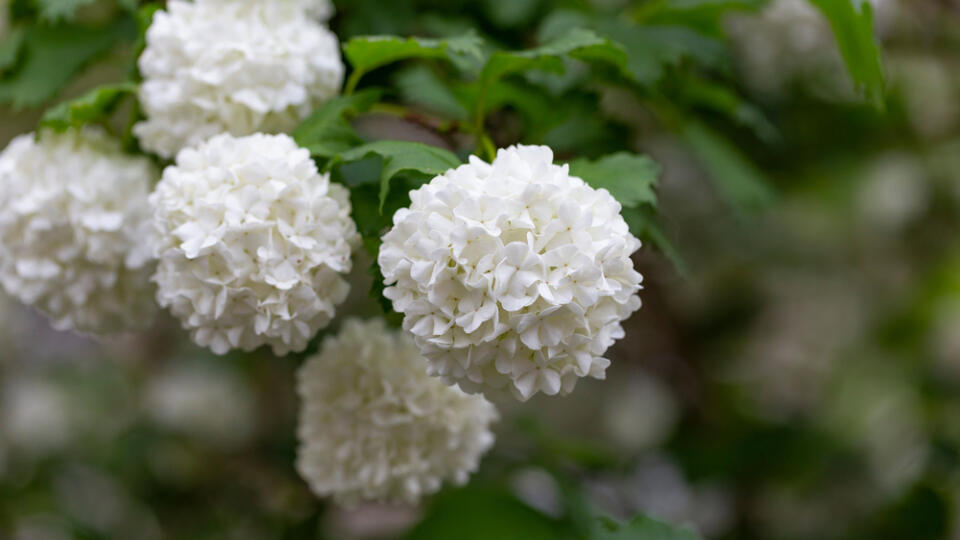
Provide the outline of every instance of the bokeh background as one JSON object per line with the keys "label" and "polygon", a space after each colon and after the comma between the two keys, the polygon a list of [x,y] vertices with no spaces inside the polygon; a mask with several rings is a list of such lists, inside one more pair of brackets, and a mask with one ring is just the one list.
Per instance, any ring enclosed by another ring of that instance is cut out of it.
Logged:
{"label": "bokeh background", "polygon": [[[880,108],[858,96],[826,19],[805,0],[742,1],[662,0],[635,2],[612,0],[341,0],[332,27],[343,39],[359,34],[452,35],[474,27],[490,42],[506,48],[527,48],[571,13],[632,20],[642,27],[683,29],[656,42],[638,30],[625,32],[659,61],[648,86],[637,92],[587,83],[570,92],[564,78],[526,81],[534,89],[570,99],[563,122],[536,136],[565,156],[626,148],[649,154],[661,164],[659,221],[665,238],[659,249],[644,248],[636,260],[645,277],[644,308],[627,323],[627,338],[615,345],[607,381],[586,380],[567,398],[538,397],[526,404],[502,403],[497,444],[468,488],[447,491],[417,507],[364,506],[348,510],[315,499],[294,471],[296,409],[294,374],[304,355],[277,358],[265,352],[217,357],[193,346],[170,317],[161,317],[149,332],[98,342],[51,330],[41,316],[0,296],[0,538],[39,540],[83,539],[440,538],[576,538],[583,522],[598,514],[624,520],[638,513],[693,527],[709,539],[960,539],[960,3],[948,0],[874,0],[873,4],[886,81]],[[45,107],[103,82],[122,79],[130,64],[132,41],[120,41],[110,52],[83,66],[61,92],[40,103],[12,104],[9,81],[0,83],[0,145],[33,128]],[[370,76],[406,89],[393,99],[415,105],[429,88],[421,65],[401,65]],[[378,305],[367,297],[369,261],[359,261],[345,315],[379,316]],[[520,102],[490,121],[500,145],[528,137]],[[130,18],[123,2],[82,1],[74,25]],[[396,133],[415,127],[372,119],[364,129]],[[667,109],[697,120],[697,129],[678,129]]]}

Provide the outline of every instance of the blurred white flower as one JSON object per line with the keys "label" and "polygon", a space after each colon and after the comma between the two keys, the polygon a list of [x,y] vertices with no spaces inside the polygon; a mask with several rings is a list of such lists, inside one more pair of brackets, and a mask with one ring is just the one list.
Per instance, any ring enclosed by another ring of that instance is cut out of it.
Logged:
{"label": "blurred white flower", "polygon": [[782,271],[769,271],[766,286],[770,299],[769,306],[761,313],[749,335],[745,351],[733,361],[724,375],[743,387],[759,415],[780,420],[797,415],[807,414],[821,401],[825,387],[834,373],[839,359],[862,334],[867,321],[868,307],[864,301],[863,291],[852,285],[849,276],[829,276],[822,273],[806,275],[792,268]]}
{"label": "blurred white flower", "polygon": [[384,294],[393,301],[394,308],[405,315],[404,325],[430,362],[430,373],[472,392],[507,387],[522,401],[540,392],[550,395],[570,393],[580,377],[602,378],[610,362],[602,355],[624,332],[620,323],[640,307],[639,292],[642,276],[634,270],[630,257],[641,245],[629,232],[618,202],[605,190],[595,190],[578,178],[569,175],[568,167],[554,165],[552,152],[548,147],[519,146],[501,150],[492,165],[472,156],[470,163],[449,171],[411,193],[412,205],[395,213],[393,229],[384,236],[378,260],[388,285]]}
{"label": "blurred white flower", "polygon": [[140,88],[140,98],[147,120],[137,125],[135,131],[145,149],[169,158],[185,147],[192,146],[220,133],[242,136],[258,132],[286,132],[291,130],[319,104],[339,92],[344,72],[337,37],[312,17],[328,14],[327,2],[315,0],[198,0],[194,2],[171,0],[165,10],[157,13],[146,35],[147,47],[138,61],[144,80]]}
{"label": "blurred white flower", "polygon": [[[809,0],[775,0],[766,5],[759,15],[742,15],[729,18],[729,33],[743,69],[743,74],[749,86],[760,93],[775,96],[782,94],[791,83],[800,82],[822,97],[833,100],[847,100],[854,96],[853,89],[829,23],[820,11]],[[881,37],[886,34],[896,19],[899,8],[896,0],[867,0],[873,9],[876,30]]]}
{"label": "blurred white flower", "polygon": [[899,153],[884,154],[876,159],[868,166],[858,195],[857,206],[863,219],[871,232],[880,235],[886,242],[889,238],[888,232],[902,229],[926,210],[930,201],[930,187],[927,175],[922,162],[914,155]]}
{"label": "blurred white flower", "polygon": [[651,456],[641,461],[632,475],[625,477],[603,477],[587,482],[587,489],[597,504],[606,512],[620,519],[628,519],[640,513],[677,524],[692,527],[707,537],[723,536],[734,524],[734,501],[730,492],[724,486],[709,483],[693,484],[687,481],[682,470],[664,456]]}
{"label": "blurred white flower", "polygon": [[222,355],[232,349],[250,350],[269,344],[277,355],[303,350],[311,338],[333,318],[336,306],[345,300],[350,288],[342,275],[351,269],[351,245],[357,238],[346,188],[330,183],[328,175],[320,175],[307,150],[300,149],[288,135],[256,135],[240,138],[224,134],[178,154],[176,165],[168,167],[149,201],[154,211],[155,249],[159,264],[155,280],[159,286],[158,299],[191,331],[194,341]]}
{"label": "blurred white flower", "polygon": [[542,468],[529,467],[514,473],[510,481],[512,490],[515,496],[530,506],[549,516],[560,518],[563,514],[565,509],[562,492],[555,478]]}
{"label": "blurred white flower", "polygon": [[1,438],[15,450],[30,456],[42,456],[62,449],[69,441],[74,433],[74,423],[70,413],[71,409],[70,399],[57,385],[43,380],[25,377],[17,377],[8,380],[3,390],[2,409],[2,421],[0,425]]}
{"label": "blurred white flower", "polygon": [[651,449],[664,442],[674,428],[679,417],[679,407],[676,398],[670,389],[660,379],[641,373],[630,378],[614,388],[605,403],[605,410],[602,416],[607,433],[618,446],[634,454]]}
{"label": "blurred white flower", "polygon": [[157,175],[149,160],[124,154],[119,144],[101,131],[92,129],[61,134],[45,130],[37,139],[31,134],[15,138],[0,156],[0,282],[9,294],[47,314],[56,329],[99,334],[115,332],[143,326],[151,320],[155,309],[149,279],[152,268],[150,250],[144,246],[143,238],[149,227],[149,208],[147,201],[149,185]]}
{"label": "blurred white flower", "polygon": [[298,373],[298,390],[302,401],[298,432],[300,443],[297,461],[297,469],[318,496],[331,496],[340,503],[351,505],[363,500],[413,503],[424,495],[436,492],[445,481],[464,485],[494,441],[489,425],[498,417],[495,407],[480,395],[469,395],[426,374],[426,361],[406,334],[388,330],[381,319],[364,322],[352,319],[345,322],[339,335],[325,339],[321,351],[306,362]]}
{"label": "blurred white flower", "polygon": [[152,378],[145,394],[145,408],[148,415],[160,425],[170,430],[182,433],[201,441],[224,447],[234,447],[247,441],[254,431],[256,408],[252,391],[244,381],[231,371],[216,368],[185,365],[176,365]]}
{"label": "blurred white flower", "polygon": [[909,121],[916,132],[922,136],[929,138],[934,138],[952,133],[960,120],[960,99],[960,81],[948,63],[934,57],[914,55],[903,58],[893,58],[889,63],[891,67],[891,77],[901,93]]}
{"label": "blurred white flower", "polygon": [[838,437],[847,441],[866,456],[867,464],[877,486],[890,497],[900,494],[917,480],[924,471],[930,451],[930,443],[925,427],[925,412],[922,400],[910,379],[898,368],[878,357],[869,357],[855,363],[848,363],[834,382],[831,392],[823,402],[820,419],[828,429]]}

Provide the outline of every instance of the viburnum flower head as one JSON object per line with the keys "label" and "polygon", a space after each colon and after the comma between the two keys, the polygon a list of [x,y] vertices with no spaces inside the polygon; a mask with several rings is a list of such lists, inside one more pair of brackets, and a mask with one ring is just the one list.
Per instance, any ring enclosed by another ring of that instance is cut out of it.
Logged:
{"label": "viburnum flower head", "polygon": [[500,150],[492,165],[472,156],[469,163],[435,178],[411,194],[412,205],[395,213],[393,229],[384,236],[378,260],[388,286],[384,294],[404,317],[404,324],[430,363],[430,372],[471,392],[507,387],[522,401],[540,392],[550,395],[570,393],[580,377],[603,378],[609,361],[602,356],[611,344],[625,334],[620,323],[640,307],[641,275],[634,270],[630,256],[641,246],[621,216],[619,203],[604,189],[597,190],[569,174],[568,167],[555,165],[551,149],[540,146],[518,146]]}
{"label": "viburnum flower head", "polygon": [[349,505],[364,500],[414,503],[421,496],[438,491],[444,481],[463,485],[495,440],[489,425],[499,417],[495,407],[482,396],[466,394],[461,390],[427,374],[426,362],[408,335],[387,329],[382,319],[365,322],[352,319],[345,322],[339,335],[325,340],[319,353],[308,360],[298,372],[298,387],[301,403],[298,433],[300,441],[297,463],[298,471],[318,496],[331,496],[340,503]]}
{"label": "viburnum flower head", "polygon": [[242,136],[258,132],[289,132],[319,104],[338,93],[343,79],[344,69],[336,36],[313,17],[330,13],[324,0],[170,0],[165,11],[158,11],[146,35],[146,47],[138,62],[144,79],[139,95],[147,119],[136,126],[134,130],[144,148],[170,159],[182,148],[194,145],[220,133]]}
{"label": "viburnum flower head", "polygon": [[50,131],[19,136],[0,154],[0,282],[10,295],[46,314],[55,328],[93,334],[106,334],[144,326],[151,321],[155,311],[150,280],[152,256],[141,240],[150,225],[148,199],[149,187],[158,174],[148,159],[123,154],[119,143],[100,130],[89,128],[60,134]]}
{"label": "viburnum flower head", "polygon": [[168,167],[150,200],[154,212],[155,250],[159,263],[156,277],[159,303],[171,310],[192,333],[195,342],[220,354],[239,348],[247,351],[269,344],[277,355],[303,350],[309,340],[335,316],[335,306],[344,301],[350,289],[342,275],[351,269],[351,247],[358,239],[346,190],[319,173],[307,150],[299,148],[289,136],[259,134],[238,138],[224,134],[179,154],[175,165]]}

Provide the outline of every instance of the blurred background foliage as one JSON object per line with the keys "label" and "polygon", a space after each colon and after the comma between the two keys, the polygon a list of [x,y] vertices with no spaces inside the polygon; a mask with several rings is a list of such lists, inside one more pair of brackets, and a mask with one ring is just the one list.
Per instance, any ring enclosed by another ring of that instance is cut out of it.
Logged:
{"label": "blurred background foliage", "polygon": [[[296,404],[293,375],[304,355],[235,354],[220,358],[193,347],[169,318],[160,319],[150,332],[98,343],[52,331],[38,315],[0,298],[0,537],[20,539],[498,538],[689,538],[636,514],[690,527],[715,539],[960,539],[960,4],[946,0],[772,0],[342,0],[331,26],[342,40],[369,34],[482,39],[483,51],[531,49],[579,26],[618,43],[624,54],[622,67],[568,60],[564,73],[536,72],[497,80],[486,95],[487,129],[497,147],[520,142],[550,144],[562,160],[631,150],[652,156],[661,167],[656,218],[641,205],[634,220],[648,246],[636,260],[645,277],[644,307],[627,325],[627,338],[615,346],[607,381],[583,381],[570,397],[503,405],[497,445],[467,488],[447,491],[415,508],[370,505],[348,510],[316,500],[294,472]],[[136,81],[135,59],[150,7],[131,0],[12,0],[0,23],[0,143],[34,128],[46,109],[98,85]],[[473,102],[469,64],[411,60],[372,70],[359,86],[388,88],[385,99],[398,107],[357,117],[353,125],[368,138],[410,138],[461,152]],[[369,260],[358,262],[345,315],[380,316],[380,307],[367,296]],[[109,101],[118,133],[136,116],[121,87]],[[392,189],[387,210],[404,205],[404,189]],[[376,185],[354,197],[376,202]],[[378,212],[364,234],[376,237]]]}

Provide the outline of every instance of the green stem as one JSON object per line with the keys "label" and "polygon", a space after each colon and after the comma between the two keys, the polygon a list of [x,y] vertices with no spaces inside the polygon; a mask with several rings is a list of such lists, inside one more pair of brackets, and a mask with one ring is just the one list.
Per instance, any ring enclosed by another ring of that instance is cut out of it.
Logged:
{"label": "green stem", "polygon": [[361,70],[354,70],[349,77],[346,83],[344,91],[344,95],[348,96],[352,95],[356,88],[360,80],[366,73]]}
{"label": "green stem", "polygon": [[486,155],[487,161],[492,162],[496,157],[496,148],[489,136],[485,134],[481,134],[481,144]]}

